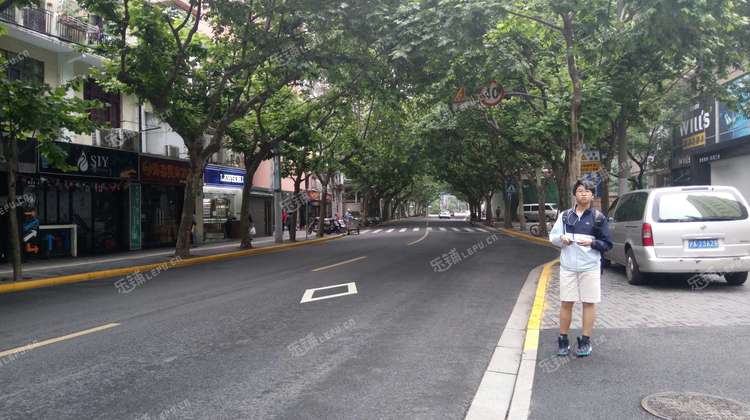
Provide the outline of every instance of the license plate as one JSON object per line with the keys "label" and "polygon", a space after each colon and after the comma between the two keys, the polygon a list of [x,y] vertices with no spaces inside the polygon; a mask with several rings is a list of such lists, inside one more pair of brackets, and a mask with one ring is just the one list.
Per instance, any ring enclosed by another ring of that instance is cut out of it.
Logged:
{"label": "license plate", "polygon": [[689,240],[688,245],[688,249],[703,249],[718,248],[719,244],[718,239],[703,239],[699,240]]}

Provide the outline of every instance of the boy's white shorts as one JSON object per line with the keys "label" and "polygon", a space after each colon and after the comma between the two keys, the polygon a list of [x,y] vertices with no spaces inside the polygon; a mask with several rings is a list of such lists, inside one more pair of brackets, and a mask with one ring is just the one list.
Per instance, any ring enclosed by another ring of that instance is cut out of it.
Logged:
{"label": "boy's white shorts", "polygon": [[565,270],[561,266],[560,271],[560,300],[564,302],[573,302],[600,303],[601,299],[601,273],[599,267],[595,270],[583,272],[577,272]]}

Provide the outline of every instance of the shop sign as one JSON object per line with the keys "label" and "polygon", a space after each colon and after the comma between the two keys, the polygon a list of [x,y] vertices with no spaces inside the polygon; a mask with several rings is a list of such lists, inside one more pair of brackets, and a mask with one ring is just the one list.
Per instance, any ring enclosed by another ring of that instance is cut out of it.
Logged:
{"label": "shop sign", "polygon": [[708,154],[710,155],[700,156],[697,161],[701,164],[719,160],[721,159],[721,153],[716,152],[718,153]]}
{"label": "shop sign", "polygon": [[714,143],[715,135],[714,119],[715,115],[715,101],[712,100],[705,103],[701,102],[697,103],[687,112],[683,114],[683,118],[677,129],[677,139],[675,144],[678,149],[685,150],[703,147],[709,144]]}
{"label": "shop sign", "polygon": [[601,162],[597,161],[583,161],[581,164],[581,175],[588,173],[597,172],[598,172],[602,169],[602,165]]}
{"label": "shop sign", "polygon": [[38,161],[40,173],[57,174],[65,174],[90,177],[110,178],[136,180],[138,179],[138,155],[135,153],[112,149],[108,149],[69,143],[60,143],[56,144],[67,154],[64,162],[73,170],[65,171],[52,166],[40,153]]}
{"label": "shop sign", "polygon": [[190,166],[188,162],[154,158],[145,156],[140,156],[141,183],[148,183],[171,184],[175,185],[180,184],[185,184],[190,172]]}
{"label": "shop sign", "polygon": [[744,110],[747,108],[750,101],[750,93],[747,92],[750,87],[750,75],[746,75],[730,83],[730,89],[736,92],[739,98],[736,108],[730,108],[726,105],[722,103],[719,104],[719,142],[723,142],[730,141],[745,137],[750,136],[750,121],[747,114]]}
{"label": "shop sign", "polygon": [[204,184],[223,186],[228,186],[241,187],[244,185],[245,173],[244,169],[219,167],[206,167],[204,174]]}

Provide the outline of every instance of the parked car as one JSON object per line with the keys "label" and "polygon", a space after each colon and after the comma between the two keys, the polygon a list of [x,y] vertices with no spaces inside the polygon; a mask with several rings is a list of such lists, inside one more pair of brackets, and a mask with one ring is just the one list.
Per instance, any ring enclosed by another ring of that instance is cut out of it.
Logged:
{"label": "parked car", "polygon": [[[539,204],[524,204],[524,214],[527,222],[539,222],[539,214],[538,212],[539,208]],[[558,211],[556,203],[545,203],[545,212],[547,220],[553,222],[556,220]]]}
{"label": "parked car", "polygon": [[746,281],[750,267],[750,224],[747,201],[735,188],[726,186],[692,186],[640,190],[627,193],[618,198],[612,205],[609,212],[609,226],[614,247],[605,256],[606,260],[625,266],[628,282],[632,284],[643,284],[651,273],[685,273],[722,274],[730,285],[740,285]]}
{"label": "parked car", "polygon": [[439,217],[440,219],[445,218],[449,219],[451,218],[451,214],[449,211],[445,210],[444,210],[440,212]]}

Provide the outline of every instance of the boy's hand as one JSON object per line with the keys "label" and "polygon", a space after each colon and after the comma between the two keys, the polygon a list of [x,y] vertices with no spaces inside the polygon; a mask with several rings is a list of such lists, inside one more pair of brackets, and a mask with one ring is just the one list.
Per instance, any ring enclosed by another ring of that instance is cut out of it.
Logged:
{"label": "boy's hand", "polygon": [[581,246],[591,246],[593,242],[593,240],[588,238],[584,238],[577,241],[577,244]]}
{"label": "boy's hand", "polygon": [[570,239],[565,235],[561,235],[560,238],[563,245],[570,245],[573,243],[571,239]]}

